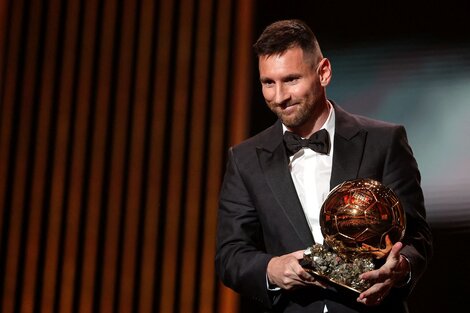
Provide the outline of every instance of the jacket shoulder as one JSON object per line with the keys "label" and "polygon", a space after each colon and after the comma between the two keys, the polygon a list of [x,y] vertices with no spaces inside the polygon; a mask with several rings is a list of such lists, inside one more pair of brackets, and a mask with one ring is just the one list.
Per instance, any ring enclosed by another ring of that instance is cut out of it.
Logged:
{"label": "jacket shoulder", "polygon": [[278,119],[274,124],[258,133],[231,147],[232,150],[237,153],[246,153],[250,151],[254,153],[258,147],[259,148],[269,149],[278,145],[282,140],[282,125]]}

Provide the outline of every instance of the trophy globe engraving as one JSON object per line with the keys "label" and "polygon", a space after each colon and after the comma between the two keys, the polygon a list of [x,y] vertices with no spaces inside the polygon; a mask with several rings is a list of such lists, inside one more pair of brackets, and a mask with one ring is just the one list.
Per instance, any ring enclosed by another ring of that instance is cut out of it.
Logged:
{"label": "trophy globe engraving", "polygon": [[324,245],[317,244],[307,249],[304,253],[303,265],[309,271],[315,275],[360,293],[370,287],[370,283],[359,279],[359,274],[375,269],[374,259],[381,259],[387,256],[394,244],[403,238],[406,226],[405,212],[396,194],[389,188],[377,181],[370,179],[357,179],[344,182],[332,189],[320,210],[320,224],[322,233],[324,237]]}

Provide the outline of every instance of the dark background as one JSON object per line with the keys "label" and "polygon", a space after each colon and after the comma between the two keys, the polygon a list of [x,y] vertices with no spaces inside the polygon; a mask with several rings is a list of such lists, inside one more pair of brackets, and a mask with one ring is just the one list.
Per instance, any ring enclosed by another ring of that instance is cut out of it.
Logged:
{"label": "dark background", "polygon": [[[255,17],[255,40],[267,25],[277,20],[295,18],[304,20],[313,30],[322,48],[324,55],[328,57],[328,51],[373,45],[379,45],[400,40],[425,44],[433,43],[446,46],[466,45],[470,44],[470,33],[468,29],[467,12],[459,1],[312,1],[295,0],[291,1],[273,0],[260,0],[256,2]],[[266,107],[261,105],[252,107],[252,115],[251,132],[254,134],[268,126],[275,118]],[[264,103],[259,88],[253,88],[253,100]],[[258,76],[258,70],[255,65],[253,73],[255,83]],[[469,55],[462,55],[468,61]]]}

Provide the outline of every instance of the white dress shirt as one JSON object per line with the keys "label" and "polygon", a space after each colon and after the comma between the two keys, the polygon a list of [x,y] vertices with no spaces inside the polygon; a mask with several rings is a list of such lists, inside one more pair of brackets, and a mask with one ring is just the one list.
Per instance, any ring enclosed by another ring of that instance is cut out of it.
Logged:
{"label": "white dress shirt", "polygon": [[[335,126],[335,116],[333,107],[330,105],[329,115],[321,129],[326,129],[329,134],[331,145],[330,150],[328,154],[321,154],[314,151],[309,148],[303,148],[290,157],[289,169],[299,198],[309,225],[316,243],[323,244],[323,236],[321,232],[319,218],[321,207],[330,190],[330,181],[332,169],[333,155],[333,149]],[[283,124],[284,133],[287,129]]]}

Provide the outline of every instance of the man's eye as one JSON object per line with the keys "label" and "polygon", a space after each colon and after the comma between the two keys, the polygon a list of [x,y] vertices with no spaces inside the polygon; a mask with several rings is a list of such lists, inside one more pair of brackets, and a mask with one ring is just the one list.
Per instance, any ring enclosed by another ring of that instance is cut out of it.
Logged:
{"label": "man's eye", "polygon": [[262,82],[262,85],[265,87],[270,87],[274,86],[274,83],[269,81],[266,81]]}

